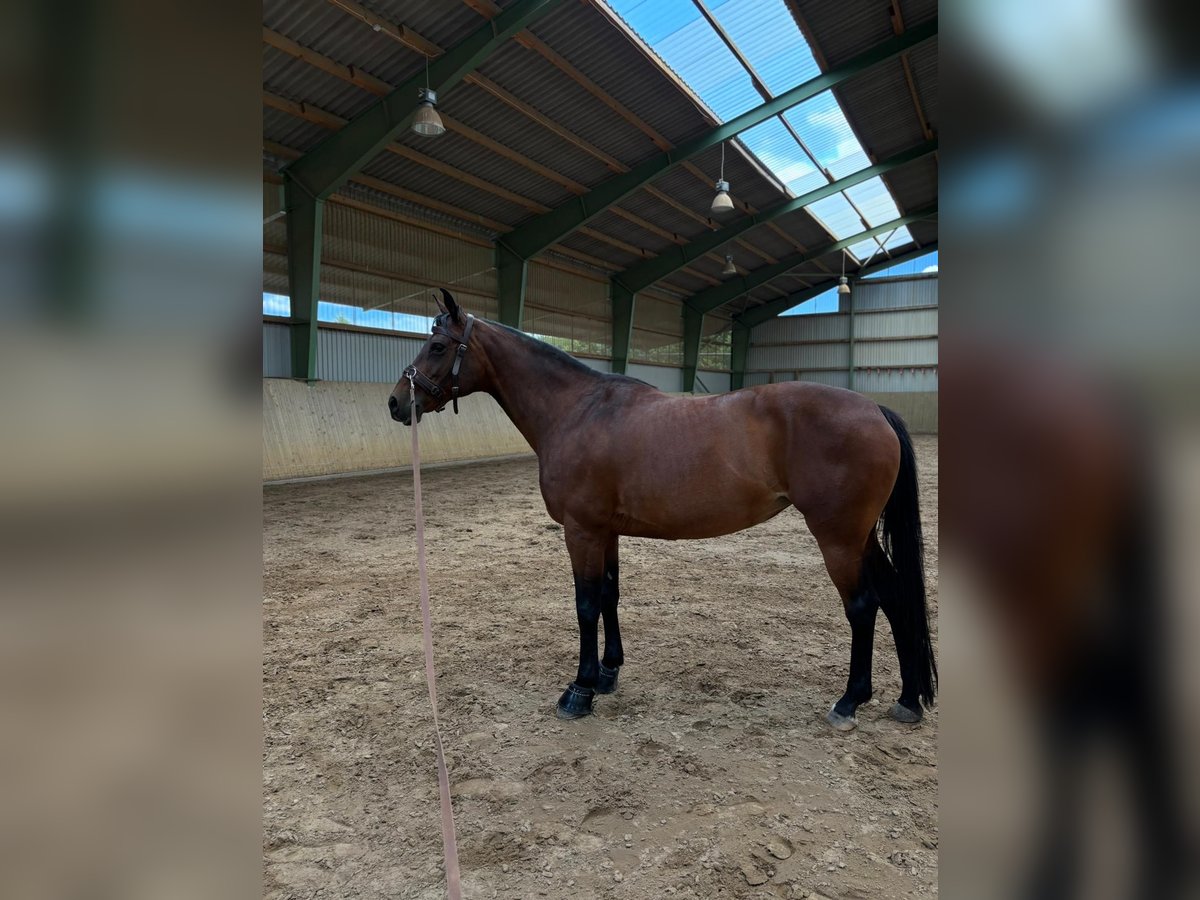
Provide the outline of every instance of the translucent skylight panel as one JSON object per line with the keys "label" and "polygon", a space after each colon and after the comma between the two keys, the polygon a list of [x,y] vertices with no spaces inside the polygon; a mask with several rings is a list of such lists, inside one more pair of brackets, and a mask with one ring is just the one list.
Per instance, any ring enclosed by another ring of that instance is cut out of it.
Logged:
{"label": "translucent skylight panel", "polygon": [[854,135],[832,93],[827,91],[789,109],[783,116],[792,125],[820,163],[831,171],[835,178],[843,177],[869,166],[870,162]]}
{"label": "translucent skylight panel", "polygon": [[862,264],[875,253],[878,258],[883,258],[882,253],[879,249],[879,245],[873,238],[869,238],[852,245],[848,248],[852,255]]}
{"label": "translucent skylight panel", "polygon": [[883,224],[899,217],[899,212],[891,195],[880,178],[877,177],[846,189],[846,194],[861,211],[872,227]]}
{"label": "translucent skylight panel", "polygon": [[[740,134],[739,139],[770,171],[796,195],[802,194],[826,183],[827,179],[814,166],[778,118],[772,118]],[[731,185],[736,195],[737,185]]]}
{"label": "translucent skylight panel", "polygon": [[820,70],[803,36],[783,0],[726,0],[707,7],[771,92],[776,96],[797,85],[820,75]]}
{"label": "translucent skylight panel", "polygon": [[913,242],[913,237],[906,226],[902,226],[888,239],[884,243],[885,249],[892,250],[904,246]]}
{"label": "translucent skylight panel", "polygon": [[762,98],[754,88],[749,75],[690,0],[611,0],[610,7],[627,22],[662,59],[709,107],[723,122],[763,102]]}
{"label": "translucent skylight panel", "polygon": [[840,193],[808,204],[805,208],[823,223],[837,239],[847,238],[862,231],[863,227],[858,215],[844,197]]}

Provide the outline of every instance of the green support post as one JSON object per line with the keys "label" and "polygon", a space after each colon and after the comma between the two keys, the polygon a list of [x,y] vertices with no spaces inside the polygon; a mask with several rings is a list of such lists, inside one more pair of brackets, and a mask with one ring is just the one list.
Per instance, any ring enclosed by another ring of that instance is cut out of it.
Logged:
{"label": "green support post", "polygon": [[496,243],[496,258],[499,322],[519,330],[523,330],[523,315],[525,294],[527,281],[528,261],[514,253],[501,242]]}
{"label": "green support post", "polygon": [[745,378],[748,361],[748,353],[750,342],[750,327],[735,319],[733,323],[731,346],[731,390],[737,390],[745,387]]}
{"label": "green support post", "polygon": [[611,368],[613,373],[624,374],[627,366],[631,342],[635,301],[635,294],[613,280],[610,284],[610,293],[612,312],[612,355]]}
{"label": "green support post", "polygon": [[316,381],[318,309],[320,278],[320,267],[324,202],[314,197],[289,178],[285,183],[285,202],[287,213],[288,278],[290,287],[290,303],[291,373],[293,378]]}
{"label": "green support post", "polygon": [[847,305],[848,313],[848,388],[853,391],[855,387],[855,289],[856,281],[850,292]]}
{"label": "green support post", "polygon": [[683,392],[694,392],[702,333],[703,314],[684,304],[683,309]]}

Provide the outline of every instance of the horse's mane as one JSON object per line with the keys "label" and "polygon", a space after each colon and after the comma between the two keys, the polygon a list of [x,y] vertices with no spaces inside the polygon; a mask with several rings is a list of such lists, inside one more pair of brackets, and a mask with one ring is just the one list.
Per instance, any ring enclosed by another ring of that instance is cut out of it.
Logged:
{"label": "horse's mane", "polygon": [[642,384],[648,384],[647,382],[625,375],[604,373],[593,369],[559,348],[512,327],[489,319],[483,319],[489,326],[493,326],[511,335],[520,341],[523,348],[531,354],[568,367],[580,373],[598,378],[619,379]]}

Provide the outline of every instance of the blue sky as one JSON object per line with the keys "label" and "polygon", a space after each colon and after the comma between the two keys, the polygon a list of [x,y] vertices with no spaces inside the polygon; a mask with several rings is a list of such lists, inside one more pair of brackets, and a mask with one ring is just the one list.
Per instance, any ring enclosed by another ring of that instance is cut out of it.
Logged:
{"label": "blue sky", "polygon": [[[384,310],[365,310],[349,305],[320,301],[318,305],[318,321],[333,322],[343,321],[347,324],[422,334],[428,333],[432,326],[433,318],[403,313],[395,313]],[[282,295],[263,292],[263,315],[284,316],[290,316],[290,298]]]}

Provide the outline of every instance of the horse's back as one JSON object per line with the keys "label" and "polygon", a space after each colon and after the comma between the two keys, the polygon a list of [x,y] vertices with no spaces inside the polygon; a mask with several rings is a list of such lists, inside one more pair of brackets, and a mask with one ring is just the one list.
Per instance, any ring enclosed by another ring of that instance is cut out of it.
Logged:
{"label": "horse's back", "polygon": [[806,383],[784,383],[698,398],[665,394],[650,388],[627,391],[580,413],[569,447],[563,447],[557,471],[544,473],[544,480],[566,487],[612,519],[620,533],[652,537],[702,537],[734,532],[766,520],[794,502],[805,513],[805,498],[826,496],[832,485],[843,500],[861,492],[860,487],[888,481],[880,505],[886,499],[899,464],[898,439],[875,403],[852,392]]}

